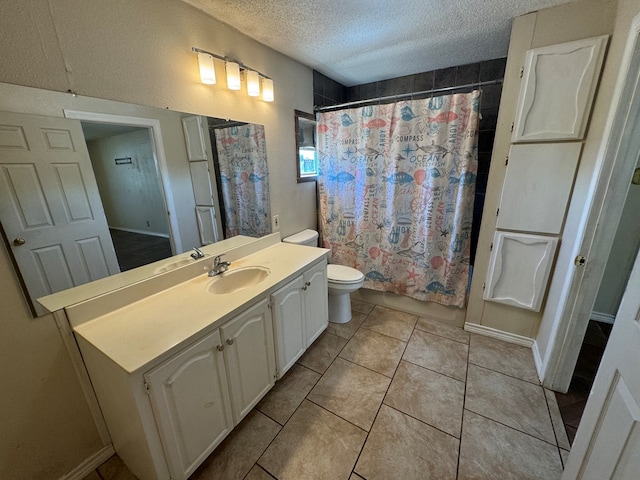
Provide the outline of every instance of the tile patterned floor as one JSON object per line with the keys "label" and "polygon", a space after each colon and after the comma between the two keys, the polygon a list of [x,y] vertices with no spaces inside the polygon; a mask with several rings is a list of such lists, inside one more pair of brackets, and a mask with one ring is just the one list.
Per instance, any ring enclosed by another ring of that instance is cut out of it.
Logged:
{"label": "tile patterned floor", "polygon": [[[193,480],[216,479],[327,479],[334,480],[421,479],[559,479],[568,453],[569,445],[555,395],[541,387],[536,377],[532,354],[529,349],[472,334],[436,321],[353,300],[354,319],[347,325],[331,325],[298,362],[192,476]],[[90,480],[129,480],[125,466],[123,476],[106,477],[98,471]]]}

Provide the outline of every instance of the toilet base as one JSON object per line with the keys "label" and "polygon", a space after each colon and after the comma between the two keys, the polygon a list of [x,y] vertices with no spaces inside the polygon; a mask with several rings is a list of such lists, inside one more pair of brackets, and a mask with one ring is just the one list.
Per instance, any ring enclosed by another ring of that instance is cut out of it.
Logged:
{"label": "toilet base", "polygon": [[344,293],[342,294],[329,294],[328,297],[329,317],[329,321],[333,323],[348,323],[352,318],[350,297],[350,293]]}

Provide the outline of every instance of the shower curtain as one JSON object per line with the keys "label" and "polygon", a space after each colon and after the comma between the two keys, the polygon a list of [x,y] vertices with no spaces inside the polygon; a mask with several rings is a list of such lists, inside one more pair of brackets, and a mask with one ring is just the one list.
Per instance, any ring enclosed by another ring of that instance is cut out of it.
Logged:
{"label": "shower curtain", "polygon": [[243,235],[258,237],[271,233],[270,220],[270,207],[266,147],[264,126],[255,124],[245,124],[215,130],[216,146],[226,222],[225,238],[237,235]]}
{"label": "shower curtain", "polygon": [[328,112],[319,114],[317,130],[321,173],[318,182],[320,197],[320,229],[324,247],[331,249],[331,262],[355,267],[365,274],[365,288],[396,293],[449,306],[464,307],[469,273],[470,243],[477,165],[478,114],[480,91]]}

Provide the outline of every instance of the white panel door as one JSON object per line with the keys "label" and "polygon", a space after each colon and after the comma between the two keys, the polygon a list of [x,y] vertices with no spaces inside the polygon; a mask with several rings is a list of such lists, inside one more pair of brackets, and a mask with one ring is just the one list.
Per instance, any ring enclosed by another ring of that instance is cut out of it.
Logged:
{"label": "white panel door", "polygon": [[271,314],[268,300],[264,299],[230,321],[220,328],[225,347],[224,352],[227,365],[234,417],[236,424],[240,422],[244,417],[273,386],[276,378],[273,330]]}
{"label": "white panel door", "polygon": [[502,192],[496,228],[540,233],[557,234],[561,231],[581,150],[582,143],[566,143],[513,145],[510,150],[506,175]]}
{"label": "white panel door", "polygon": [[616,316],[616,321],[593,385],[592,391],[584,411],[562,479],[566,480],[583,479],[595,480],[608,479],[634,480],[640,477],[640,367],[640,273],[640,254],[636,259],[635,266],[630,277],[621,305]]}
{"label": "white panel door", "polygon": [[37,298],[120,272],[79,120],[0,112],[0,219],[31,300],[38,314],[46,313],[44,309],[35,302]]}
{"label": "white panel door", "polygon": [[145,379],[149,389],[149,396],[172,478],[176,479],[186,479],[226,436],[234,428],[220,334],[217,330],[146,374]]}
{"label": "white panel door", "polygon": [[325,330],[328,325],[328,291],[327,266],[324,261],[308,270],[304,275],[305,284],[306,332],[307,337],[306,342],[307,349],[319,335]]}
{"label": "white panel door", "polygon": [[208,163],[207,161],[196,161],[189,164],[196,205],[203,206],[213,206],[214,204],[213,192]]}
{"label": "white panel door", "polygon": [[196,206],[195,210],[197,219],[200,236],[201,245],[208,245],[217,242],[219,238],[218,233],[216,219],[215,208],[206,206]]}
{"label": "white panel door", "polygon": [[295,279],[271,295],[272,301],[278,378],[281,378],[304,352],[307,346],[306,341],[305,314],[305,305],[303,293],[304,281],[303,275]]}
{"label": "white panel door", "polygon": [[554,237],[504,232],[495,232],[487,279],[483,299],[535,311],[540,311],[554,257],[558,239]]}
{"label": "white panel door", "polygon": [[207,160],[207,156],[204,139],[206,121],[200,116],[187,116],[182,119],[184,135],[187,148],[187,156],[189,161],[198,161]]}
{"label": "white panel door", "polygon": [[527,51],[512,138],[513,142],[567,140],[576,140],[584,137],[589,116],[604,57],[607,36],[601,36],[531,50]]}

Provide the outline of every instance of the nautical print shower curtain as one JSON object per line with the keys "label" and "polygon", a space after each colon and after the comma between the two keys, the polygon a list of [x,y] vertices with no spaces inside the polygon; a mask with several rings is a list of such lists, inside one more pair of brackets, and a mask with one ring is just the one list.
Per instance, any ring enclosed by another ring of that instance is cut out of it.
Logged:
{"label": "nautical print shower curtain", "polygon": [[225,238],[237,235],[243,235],[258,237],[271,233],[270,220],[270,207],[266,147],[264,126],[255,124],[245,124],[215,130],[216,146],[220,173],[226,225],[225,230]]}
{"label": "nautical print shower curtain", "polygon": [[331,262],[356,267],[365,274],[365,288],[396,293],[449,306],[464,307],[469,273],[470,243],[477,165],[478,114],[480,91],[467,93],[320,113],[318,120],[318,145],[321,173],[318,182],[320,197],[320,229],[324,247],[331,249]]}

